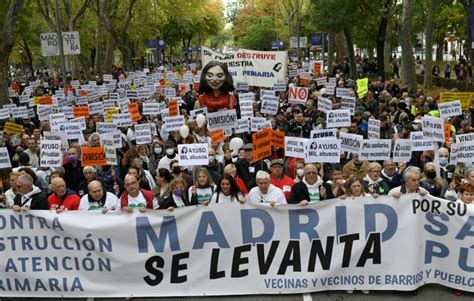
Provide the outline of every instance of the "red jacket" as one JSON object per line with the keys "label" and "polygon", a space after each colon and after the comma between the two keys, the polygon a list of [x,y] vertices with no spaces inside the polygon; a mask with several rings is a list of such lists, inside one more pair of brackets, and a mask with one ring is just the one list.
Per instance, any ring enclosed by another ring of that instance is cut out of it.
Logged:
{"label": "red jacket", "polygon": [[65,209],[70,210],[78,210],[80,202],[80,197],[73,191],[69,189],[67,189],[66,195],[62,199],[57,196],[56,193],[54,193],[48,197],[49,209],[51,209],[52,205],[57,205],[59,209],[59,207],[64,206]]}
{"label": "red jacket", "polygon": [[[143,195],[146,201],[146,207],[149,209],[153,209],[153,199],[155,198],[155,194],[151,191],[142,189],[140,189],[140,191]],[[128,202],[128,192],[126,191],[124,191],[121,196],[120,198],[121,202],[121,208],[127,207],[129,203]]]}
{"label": "red jacket", "polygon": [[290,199],[291,194],[293,185],[294,185],[294,180],[289,177],[290,176],[283,175],[283,178],[280,180],[275,179],[272,175],[270,175],[271,183],[272,184],[277,187],[281,189],[284,193],[285,197],[287,201]]}

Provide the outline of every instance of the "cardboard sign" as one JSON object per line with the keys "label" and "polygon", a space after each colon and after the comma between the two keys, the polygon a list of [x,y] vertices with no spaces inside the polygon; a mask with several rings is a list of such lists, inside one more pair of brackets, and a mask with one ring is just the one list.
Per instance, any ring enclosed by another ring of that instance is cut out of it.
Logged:
{"label": "cardboard sign", "polygon": [[218,144],[216,143],[223,142],[225,139],[225,134],[224,130],[216,130],[218,131],[213,131],[209,133],[210,136],[213,144]]}
{"label": "cardboard sign", "polygon": [[190,111],[190,115],[194,121],[195,120],[196,120],[197,115],[202,114],[205,116],[207,115],[208,111],[207,112],[207,107],[202,107],[202,108],[194,110],[192,110]]}
{"label": "cardboard sign", "polygon": [[145,145],[150,144],[152,143],[152,139],[151,128],[150,124],[135,124],[134,128],[135,132],[136,142],[137,145]]}
{"label": "cardboard sign", "polygon": [[332,110],[332,102],[330,99],[320,96],[318,96],[318,102],[317,107],[318,105],[318,110],[323,112],[327,112]]}
{"label": "cardboard sign", "polygon": [[254,93],[243,93],[238,95],[239,97],[240,112],[241,118],[250,118],[254,116],[253,107]]}
{"label": "cardboard sign", "polygon": [[248,91],[249,89],[249,84],[246,82],[237,82],[237,85],[236,90],[239,91]]}
{"label": "cardboard sign", "polygon": [[15,123],[14,122],[6,121],[3,128],[3,133],[19,135],[21,134],[23,130],[23,126]]}
{"label": "cardboard sign", "polygon": [[0,147],[0,169],[10,168],[12,167],[8,151],[9,150],[5,147]]}
{"label": "cardboard sign", "polygon": [[411,158],[413,147],[413,143],[411,140],[407,139],[397,139],[395,142],[393,153],[393,161],[396,162],[401,162],[405,161],[407,162],[411,160]]}
{"label": "cardboard sign", "polygon": [[166,129],[168,132],[175,131],[179,131],[180,129],[184,124],[185,123],[184,116],[176,116],[174,117],[168,117],[164,118]]}
{"label": "cardboard sign", "polygon": [[318,140],[309,139],[306,141],[305,150],[306,148],[305,157],[305,163],[340,163],[341,142],[340,140],[324,138],[325,139],[316,139]]}
{"label": "cardboard sign", "polygon": [[336,90],[336,97],[350,97],[350,93],[351,89],[349,88],[345,88],[337,87]]}
{"label": "cardboard sign", "polygon": [[175,99],[173,99],[169,101],[169,109],[168,113],[170,117],[178,116],[178,101]]}
{"label": "cardboard sign", "polygon": [[85,166],[101,166],[108,165],[106,161],[106,156],[104,147],[82,147],[81,150],[81,157],[82,165]]}
{"label": "cardboard sign", "polygon": [[363,140],[360,156],[361,161],[362,160],[375,161],[379,161],[391,159],[391,139],[371,139],[367,140]]}
{"label": "cardboard sign", "polygon": [[252,155],[253,153],[253,162],[255,162],[265,158],[271,155],[271,143],[272,131],[267,129],[264,129],[256,133],[252,134],[253,150]]}
{"label": "cardboard sign", "polygon": [[287,90],[287,84],[284,82],[277,82],[279,83],[275,83],[273,87],[273,91],[277,91],[284,92]]}
{"label": "cardboard sign", "polygon": [[2,108],[4,109],[0,109],[0,120],[5,120],[10,118],[10,110],[7,108]]}
{"label": "cardboard sign", "polygon": [[51,105],[38,105],[37,107],[37,111],[38,117],[40,121],[49,121],[49,117],[52,113],[52,109],[53,109]]}
{"label": "cardboard sign", "polygon": [[340,109],[342,110],[331,110],[327,112],[326,117],[327,124],[327,128],[346,127],[350,126],[351,119],[351,115],[349,110],[344,110]]}
{"label": "cardboard sign", "polygon": [[61,167],[63,162],[62,145],[62,140],[42,140],[40,144],[40,167],[50,167],[57,168]]}
{"label": "cardboard sign", "polygon": [[291,103],[295,103],[306,104],[307,98],[308,100],[309,89],[304,87],[298,87],[290,86],[289,88],[288,101]]}
{"label": "cardboard sign", "polygon": [[132,103],[131,102],[128,106],[128,111],[131,115],[131,118],[133,122],[136,122],[140,120],[141,118],[141,116],[139,110],[138,103],[136,102]]}
{"label": "cardboard sign", "polygon": [[336,129],[315,129],[311,131],[310,136],[311,139],[332,138],[337,139],[337,134],[338,130]]}
{"label": "cardboard sign", "polygon": [[277,96],[266,96],[263,100],[262,98],[262,103],[260,112],[263,114],[276,115],[278,111],[279,105],[279,101]]}
{"label": "cardboard sign", "polygon": [[305,158],[305,153],[306,141],[309,139],[302,138],[285,136],[285,156],[290,157],[301,158]]}
{"label": "cardboard sign", "polygon": [[178,144],[178,156],[179,166],[205,166],[209,165],[209,146],[206,142],[201,144]]}
{"label": "cardboard sign", "polygon": [[74,118],[83,117],[87,118],[90,116],[89,111],[89,107],[86,105],[82,106],[73,106],[73,112]]}
{"label": "cardboard sign", "polygon": [[461,104],[461,106],[463,110],[469,109],[471,105],[474,98],[474,92],[441,92],[440,94],[440,98],[439,103],[443,103],[455,101],[459,100]]}
{"label": "cardboard sign", "polygon": [[368,138],[371,139],[380,139],[380,135],[381,121],[377,119],[371,118],[369,118],[368,121]]}
{"label": "cardboard sign", "polygon": [[66,134],[65,132],[51,132],[45,131],[44,133],[43,131],[43,136],[42,140],[60,140],[61,142],[61,146],[62,150],[65,150],[69,148],[69,143],[67,139]]}
{"label": "cardboard sign", "polygon": [[285,133],[277,130],[272,130],[271,141],[271,146],[274,147],[282,149],[286,148],[285,147]]}
{"label": "cardboard sign", "polygon": [[451,164],[462,163],[473,163],[474,161],[474,145],[471,141],[468,141],[464,142],[451,144],[451,148],[450,159]]}
{"label": "cardboard sign", "polygon": [[357,154],[360,155],[361,148],[363,140],[363,136],[354,134],[345,133],[341,132],[339,136],[340,136],[341,144],[340,144],[342,152],[343,151],[345,151],[353,154]]}
{"label": "cardboard sign", "polygon": [[13,119],[14,118],[29,118],[28,114],[28,110],[27,107],[23,106],[19,106],[21,107],[17,107],[11,108],[10,112]]}
{"label": "cardboard sign", "polygon": [[210,113],[208,113],[207,117],[208,125],[208,129],[211,131],[215,131],[221,129],[231,129],[235,128],[237,123],[237,118],[236,111],[237,110],[233,109],[231,110],[227,110]]}
{"label": "cardboard sign", "polygon": [[102,122],[97,122],[96,125],[96,129],[97,133],[101,134],[113,132],[113,131],[117,130],[117,128],[114,124],[110,123]]}
{"label": "cardboard sign", "polygon": [[454,116],[458,116],[463,114],[460,100],[456,100],[458,101],[447,102],[438,104],[438,109],[440,113],[440,118],[445,119]]}
{"label": "cardboard sign", "polygon": [[423,117],[422,118],[422,126],[424,139],[439,142],[444,142],[445,139],[444,134],[444,120],[440,118],[437,118],[425,116]]}

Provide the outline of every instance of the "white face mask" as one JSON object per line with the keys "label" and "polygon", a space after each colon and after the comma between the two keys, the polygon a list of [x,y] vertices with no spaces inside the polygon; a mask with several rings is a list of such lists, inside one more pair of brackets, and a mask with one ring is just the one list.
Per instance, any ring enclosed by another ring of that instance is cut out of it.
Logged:
{"label": "white face mask", "polygon": [[296,170],[296,174],[300,177],[303,177],[304,175],[304,170],[303,168],[299,168]]}
{"label": "white face mask", "polygon": [[154,152],[157,154],[161,154],[162,152],[162,148],[154,148]]}
{"label": "white face mask", "polygon": [[216,158],[214,155],[209,155],[209,162],[214,162]]}
{"label": "white face mask", "polygon": [[172,155],[174,154],[174,149],[172,148],[168,148],[170,149],[166,149],[166,154],[171,156]]}

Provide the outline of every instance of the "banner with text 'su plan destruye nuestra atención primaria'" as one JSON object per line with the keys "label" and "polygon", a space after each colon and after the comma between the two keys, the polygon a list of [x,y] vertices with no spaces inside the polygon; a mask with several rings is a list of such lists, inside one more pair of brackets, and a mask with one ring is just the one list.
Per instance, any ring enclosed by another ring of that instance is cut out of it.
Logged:
{"label": "banner with text 'su plan destruye nuestra atenci\u00f3n primaria'", "polygon": [[0,211],[0,297],[82,297],[231,295],[297,293],[330,290],[366,289],[371,290],[412,290],[428,283],[436,283],[470,292],[474,291],[474,206],[411,194],[400,198],[380,197],[375,200],[370,197],[326,201],[304,207],[288,205],[273,208],[260,204],[226,204],[184,208],[169,212],[164,210],[142,213],[127,214],[119,212],[67,212],[58,214],[47,211],[32,211],[28,214],[4,210]]}

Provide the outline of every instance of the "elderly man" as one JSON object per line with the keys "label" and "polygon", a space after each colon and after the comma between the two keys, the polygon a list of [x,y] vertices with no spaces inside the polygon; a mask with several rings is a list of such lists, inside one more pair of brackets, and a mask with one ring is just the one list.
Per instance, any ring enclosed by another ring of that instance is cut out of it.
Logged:
{"label": "elderly man", "polygon": [[256,180],[257,186],[251,189],[248,195],[248,201],[252,203],[269,203],[273,207],[282,204],[286,204],[285,197],[282,190],[270,183],[270,176],[267,172],[263,171],[258,171],[256,175]]}
{"label": "elderly man", "polygon": [[393,160],[389,159],[390,160],[385,160],[383,163],[383,168],[381,172],[381,176],[388,185],[390,190],[398,186],[402,186],[402,175],[404,170],[405,170],[407,163],[405,162],[401,162],[398,170],[397,170],[395,162]]}
{"label": "elderly man", "polygon": [[40,210],[48,210],[47,192],[42,190],[36,186],[33,185],[33,178],[27,174],[23,174],[18,176],[15,182],[17,193],[16,197],[14,199],[14,204],[12,208],[15,211],[24,211],[29,209]]}
{"label": "elderly man", "polygon": [[138,208],[140,212],[144,212],[148,209],[159,209],[159,204],[153,192],[145,189],[140,189],[138,180],[135,176],[127,174],[124,181],[125,190],[122,194],[120,198],[121,208],[130,213],[133,212],[134,208]]}
{"label": "elderly man", "polygon": [[317,167],[313,164],[307,164],[304,169],[305,173],[303,180],[297,183],[293,187],[293,189],[289,203],[294,204],[306,205],[312,202],[319,202],[321,199],[321,194],[320,188],[325,191],[325,188],[322,188],[323,181],[318,175]]}
{"label": "elderly man", "polygon": [[421,187],[420,181],[421,177],[421,171],[418,167],[410,166],[405,170],[403,174],[404,184],[395,188],[391,189],[388,195],[398,198],[403,194],[410,193],[418,193],[422,196],[428,194],[428,189]]}
{"label": "elderly man", "polygon": [[85,195],[88,194],[88,185],[91,181],[96,180],[102,181],[98,178],[96,168],[92,166],[84,166],[83,169],[83,174],[85,179],[80,183],[78,187],[79,189],[78,194],[81,198]]}
{"label": "elderly man", "polygon": [[67,187],[64,179],[58,177],[51,180],[51,187],[53,194],[48,197],[49,208],[55,210],[59,213],[63,211],[70,210],[78,210],[79,206],[80,200],[79,196],[72,190]]}
{"label": "elderly man", "polygon": [[80,201],[79,210],[100,210],[104,213],[111,209],[112,210],[117,210],[121,208],[120,203],[117,197],[113,194],[109,192],[104,191],[101,181],[93,180],[88,185],[88,193],[82,197]]}
{"label": "elderly man", "polygon": [[349,178],[352,176],[356,176],[360,181],[363,181],[363,178],[367,175],[368,171],[368,168],[370,163],[367,161],[360,160],[358,154],[352,154],[352,160],[345,164],[343,168],[343,178],[347,180]]}
{"label": "elderly man", "polygon": [[39,166],[39,148],[38,148],[36,139],[32,138],[29,138],[28,141],[28,149],[25,150],[25,153],[28,154],[28,155],[30,159],[30,165],[35,168],[38,168]]}
{"label": "elderly man", "polygon": [[252,189],[255,185],[256,174],[260,169],[266,170],[266,164],[260,164],[260,162],[253,162],[253,143],[248,143],[244,145],[243,149],[245,152],[245,158],[237,161],[235,165],[237,169],[238,176],[244,181],[248,190]]}
{"label": "elderly man", "polygon": [[72,190],[77,193],[79,192],[79,185],[84,179],[83,171],[83,167],[80,158],[80,154],[78,149],[74,147],[70,147],[67,152],[67,156],[65,158],[65,163],[63,167],[64,169],[64,177],[68,187]]}

